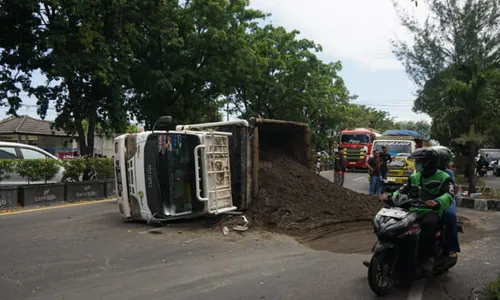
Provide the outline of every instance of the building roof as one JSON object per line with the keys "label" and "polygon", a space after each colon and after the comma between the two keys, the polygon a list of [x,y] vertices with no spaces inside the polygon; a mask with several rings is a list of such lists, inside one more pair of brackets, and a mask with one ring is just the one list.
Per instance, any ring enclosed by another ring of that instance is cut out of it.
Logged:
{"label": "building roof", "polygon": [[28,135],[57,136],[69,136],[66,132],[59,130],[51,128],[53,122],[49,121],[36,119],[28,116],[17,116],[19,117],[14,117],[0,121],[0,134],[24,134]]}

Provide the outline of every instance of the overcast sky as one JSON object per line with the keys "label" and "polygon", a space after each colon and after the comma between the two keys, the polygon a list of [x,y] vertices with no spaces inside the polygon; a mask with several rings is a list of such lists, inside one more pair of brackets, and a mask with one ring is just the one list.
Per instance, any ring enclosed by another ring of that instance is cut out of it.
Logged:
{"label": "overcast sky", "polygon": [[[380,109],[389,111],[392,116],[400,120],[430,120],[427,115],[418,115],[412,112],[413,96],[415,88],[405,73],[401,65],[394,57],[390,50],[389,40],[394,37],[407,38],[407,34],[400,25],[390,0],[251,0],[251,7],[271,13],[272,17],[267,20],[275,25],[283,26],[289,30],[298,29],[301,33],[301,37],[312,39],[323,46],[323,51],[319,56],[325,61],[341,61],[343,65],[342,75],[350,92],[359,96],[355,103],[364,104]],[[421,18],[427,14],[426,8],[422,5],[416,8],[409,0],[398,0],[411,13]],[[36,113],[36,107],[23,107],[18,113],[38,117]],[[25,97],[24,104],[35,105],[36,100]],[[54,119],[56,115],[55,111],[50,110],[46,119]],[[43,77],[35,76],[35,83],[43,84]],[[0,117],[4,117],[7,109],[1,108]]]}
{"label": "overcast sky", "polygon": [[[296,29],[300,31],[302,37],[311,39],[323,46],[323,53],[319,56],[325,61],[341,61],[343,65],[342,75],[350,92],[359,96],[355,103],[366,104],[375,108],[389,111],[391,115],[400,120],[431,120],[427,115],[418,115],[412,112],[414,86],[407,76],[402,66],[395,58],[391,51],[389,41],[397,37],[405,40],[409,38],[408,33],[400,25],[391,0],[251,0],[251,7],[273,14],[269,21],[275,25],[282,26],[290,30]],[[403,8],[422,21],[428,12],[424,5],[415,6],[410,0],[398,0]]]}

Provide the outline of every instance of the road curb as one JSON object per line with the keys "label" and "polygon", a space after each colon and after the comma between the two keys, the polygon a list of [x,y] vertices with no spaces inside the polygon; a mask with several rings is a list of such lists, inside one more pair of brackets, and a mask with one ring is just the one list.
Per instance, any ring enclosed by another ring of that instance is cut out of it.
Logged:
{"label": "road curb", "polygon": [[490,199],[481,199],[463,196],[457,196],[456,199],[457,207],[461,207],[466,208],[483,211],[500,211],[500,200]]}
{"label": "road curb", "polygon": [[71,207],[88,205],[102,203],[112,202],[116,202],[118,198],[109,198],[105,199],[89,200],[84,201],[74,202],[65,202],[55,205],[31,206],[33,207],[18,207],[14,209],[5,210],[0,212],[0,217],[7,215],[10,215],[24,213],[48,210],[58,209]]}

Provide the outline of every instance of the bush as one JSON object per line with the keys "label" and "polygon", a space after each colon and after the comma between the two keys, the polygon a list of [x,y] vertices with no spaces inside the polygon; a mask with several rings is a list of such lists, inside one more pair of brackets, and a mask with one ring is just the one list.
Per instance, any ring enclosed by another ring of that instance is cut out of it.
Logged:
{"label": "bush", "polygon": [[4,180],[9,178],[9,173],[13,171],[14,165],[14,161],[12,160],[0,160],[0,181]]}
{"label": "bush", "polygon": [[28,184],[33,181],[45,180],[45,183],[56,175],[60,168],[58,160],[52,159],[25,159],[21,160],[15,160],[15,170],[19,175],[28,180]]}
{"label": "bush", "polygon": [[80,176],[81,175],[86,172],[93,171],[96,173],[98,179],[104,180],[108,179],[113,178],[114,174],[114,162],[112,158],[74,158],[61,161],[62,164],[65,169],[65,177],[78,181]]}
{"label": "bush", "polygon": [[489,294],[495,299],[500,300],[500,276],[498,276],[498,278],[494,281],[486,285],[486,289]]}
{"label": "bush", "polygon": [[79,181],[79,178],[82,173],[87,169],[87,163],[86,159],[82,158],[71,158],[73,159],[69,159],[61,160],[60,163],[65,170],[64,174],[64,178],[71,179],[74,181]]}
{"label": "bush", "polygon": [[99,180],[106,180],[114,177],[114,163],[113,159],[107,158],[88,158],[87,157],[86,162],[87,167],[96,172],[97,176]]}
{"label": "bush", "polygon": [[14,172],[28,180],[28,184],[34,181],[44,180],[46,182],[55,176],[60,169],[61,165],[65,169],[64,178],[68,178],[78,182],[80,177],[85,171],[96,171],[98,179],[106,180],[107,179],[112,179],[114,175],[114,162],[112,158],[74,158],[65,160],[45,159],[13,160],[0,160],[0,181],[7,179],[9,177],[8,173]]}

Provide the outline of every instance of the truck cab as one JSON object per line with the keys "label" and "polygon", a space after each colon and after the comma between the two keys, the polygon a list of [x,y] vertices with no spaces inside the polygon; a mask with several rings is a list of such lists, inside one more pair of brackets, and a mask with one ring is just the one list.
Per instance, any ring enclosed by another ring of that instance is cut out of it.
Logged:
{"label": "truck cab", "polygon": [[236,210],[232,202],[230,165],[228,143],[228,137],[231,133],[219,132],[166,131],[148,131],[135,134],[125,134],[115,138],[115,166],[117,195],[120,214],[126,219],[141,220],[151,222],[159,222],[184,217],[195,216],[205,214],[216,214]]}
{"label": "truck cab", "polygon": [[431,144],[417,132],[408,130],[389,130],[385,132],[373,142],[372,149],[382,151],[382,147],[386,146],[393,162],[388,163],[388,167],[387,180],[390,187],[397,187],[403,185],[415,171],[415,166],[414,161],[409,159],[409,157],[416,149],[429,146]]}
{"label": "truck cab", "polygon": [[372,145],[374,140],[381,135],[380,133],[371,129],[361,128],[354,129],[347,129],[342,131],[341,134],[339,146],[344,147],[345,151],[344,151],[347,162],[349,168],[354,168],[367,169],[366,162],[372,151]]}

